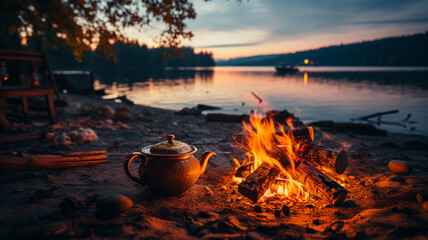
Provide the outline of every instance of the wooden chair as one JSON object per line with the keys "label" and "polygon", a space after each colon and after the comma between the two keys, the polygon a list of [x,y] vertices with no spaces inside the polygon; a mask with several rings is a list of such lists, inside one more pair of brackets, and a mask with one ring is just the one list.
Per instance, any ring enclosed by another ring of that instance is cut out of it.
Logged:
{"label": "wooden chair", "polygon": [[56,123],[55,108],[53,98],[53,94],[56,93],[58,97],[59,95],[56,89],[56,85],[51,71],[46,60],[46,57],[44,53],[34,52],[28,52],[12,50],[4,50],[0,49],[0,60],[30,61],[35,62],[42,62],[43,68],[43,76],[47,85],[50,83],[51,86],[46,86],[42,87],[36,86],[32,87],[28,86],[4,86],[0,88],[0,113],[6,118],[7,98],[14,97],[21,97],[22,109],[24,117],[25,122],[29,122],[28,96],[33,96],[44,95],[46,100],[47,108],[51,123]]}

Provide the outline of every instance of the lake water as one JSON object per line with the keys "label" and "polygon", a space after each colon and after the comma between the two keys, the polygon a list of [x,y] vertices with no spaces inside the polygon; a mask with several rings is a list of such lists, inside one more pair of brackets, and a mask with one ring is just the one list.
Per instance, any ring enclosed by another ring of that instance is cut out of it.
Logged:
{"label": "lake water", "polygon": [[[218,112],[236,114],[249,113],[256,108],[258,101],[251,92],[255,93],[263,99],[262,106],[268,109],[287,110],[294,113],[305,122],[322,120],[345,121],[378,112],[399,109],[399,114],[387,115],[383,116],[381,120],[399,125],[382,124],[378,127],[392,131],[428,135],[428,68],[408,67],[299,67],[300,72],[295,74],[277,74],[273,67],[214,67],[210,68],[171,69],[162,71],[120,70],[105,70],[97,71],[95,85],[97,89],[106,88],[107,98],[113,98],[118,96],[125,95],[135,103],[177,110],[186,107],[192,107],[198,104],[207,104],[222,107]],[[408,113],[413,114],[408,122],[402,123]]]}

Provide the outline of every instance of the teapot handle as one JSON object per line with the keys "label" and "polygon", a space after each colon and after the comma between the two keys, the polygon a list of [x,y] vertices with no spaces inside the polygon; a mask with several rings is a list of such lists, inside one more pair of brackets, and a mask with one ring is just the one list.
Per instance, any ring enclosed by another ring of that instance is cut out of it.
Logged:
{"label": "teapot handle", "polygon": [[138,157],[140,157],[143,159],[141,164],[144,165],[146,165],[148,160],[147,156],[143,154],[140,152],[134,152],[126,157],[124,163],[124,168],[125,172],[130,179],[142,185],[146,185],[144,181],[140,178],[136,177],[131,173],[130,168],[131,161]]}

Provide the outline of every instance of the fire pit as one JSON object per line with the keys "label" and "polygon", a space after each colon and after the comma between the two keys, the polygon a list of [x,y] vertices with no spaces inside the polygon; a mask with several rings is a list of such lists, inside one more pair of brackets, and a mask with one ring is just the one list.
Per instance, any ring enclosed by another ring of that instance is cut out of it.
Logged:
{"label": "fire pit", "polygon": [[257,114],[249,117],[249,123],[244,123],[245,133],[234,137],[235,141],[246,150],[248,159],[241,164],[238,160],[235,161],[238,167],[234,178],[239,184],[238,191],[244,196],[256,203],[264,196],[269,196],[277,194],[302,200],[307,200],[308,194],[312,194],[334,205],[340,205],[346,198],[348,191],[317,168],[321,168],[333,173],[340,174],[344,172],[347,166],[347,153],[343,150],[310,144],[314,139],[313,127],[293,129],[292,119],[288,118],[284,126],[269,115],[264,118]]}

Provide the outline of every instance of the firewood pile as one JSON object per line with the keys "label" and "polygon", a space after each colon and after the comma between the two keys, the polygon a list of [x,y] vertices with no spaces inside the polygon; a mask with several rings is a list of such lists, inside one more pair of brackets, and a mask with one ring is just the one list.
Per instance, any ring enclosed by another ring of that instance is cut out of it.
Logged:
{"label": "firewood pile", "polygon": [[[265,152],[268,156],[277,160],[282,165],[279,167],[268,162],[264,162],[253,171],[254,164],[250,163],[241,165],[236,171],[235,177],[245,179],[238,185],[238,191],[244,196],[254,202],[258,202],[265,193],[280,177],[283,178],[280,167],[283,167],[291,176],[293,180],[301,184],[306,192],[327,201],[333,205],[340,205],[346,199],[347,193],[346,189],[318,169],[326,169],[334,174],[340,174],[344,172],[347,166],[347,153],[343,150],[313,144],[314,136],[312,126],[283,132],[292,140],[295,158],[290,160],[290,155],[285,151],[283,146],[273,143],[273,147]],[[245,149],[246,151],[250,151],[248,135],[234,135],[235,142]],[[292,160],[295,164],[290,164]]]}

